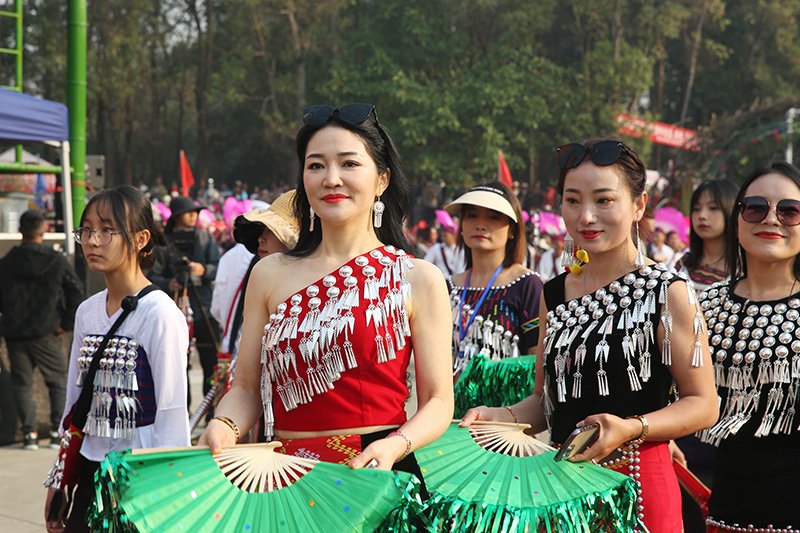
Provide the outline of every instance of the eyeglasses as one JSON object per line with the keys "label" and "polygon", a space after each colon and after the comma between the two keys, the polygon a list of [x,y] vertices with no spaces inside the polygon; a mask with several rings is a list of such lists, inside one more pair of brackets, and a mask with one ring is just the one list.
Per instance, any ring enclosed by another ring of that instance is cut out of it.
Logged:
{"label": "eyeglasses", "polygon": [[562,169],[569,169],[577,167],[583,160],[587,154],[596,166],[609,166],[615,163],[619,158],[622,151],[627,149],[622,142],[610,140],[602,141],[586,146],[577,143],[569,144],[557,148],[558,160],[559,167]]}
{"label": "eyeglasses", "polygon": [[102,246],[110,244],[113,235],[121,234],[123,232],[115,232],[108,228],[103,228],[96,231],[86,227],[79,227],[73,230],[74,237],[77,243],[84,245],[89,244],[93,235],[96,236],[98,244]]}
{"label": "eyeglasses", "polygon": [[[767,198],[757,196],[743,198],[739,204],[740,214],[744,221],[752,223],[760,223],[765,219],[771,210],[772,206]],[[795,226],[800,224],[800,201],[796,200],[785,199],[779,201],[775,206],[775,210],[776,216],[780,223],[786,226]]]}
{"label": "eyeglasses", "polygon": [[310,126],[319,126],[324,124],[335,114],[342,120],[348,123],[356,125],[361,124],[369,118],[370,114],[372,114],[377,125],[379,124],[374,104],[356,103],[336,108],[326,105],[317,105],[305,108],[303,111],[303,123]]}

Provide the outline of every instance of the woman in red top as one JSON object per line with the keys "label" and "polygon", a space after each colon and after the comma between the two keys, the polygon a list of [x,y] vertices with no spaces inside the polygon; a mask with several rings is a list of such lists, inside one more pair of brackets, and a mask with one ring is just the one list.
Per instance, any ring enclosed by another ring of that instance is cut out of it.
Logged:
{"label": "woman in red top", "polygon": [[[352,104],[335,109],[328,106],[314,106],[304,111],[304,126],[297,135],[297,152],[301,169],[295,206],[301,229],[298,245],[291,253],[268,256],[254,268],[247,293],[239,360],[231,391],[224,397],[200,442],[209,445],[214,452],[235,442],[237,433],[249,430],[264,410],[266,435],[287,442],[286,452],[362,467],[419,471],[409,453],[441,436],[453,414],[453,394],[449,368],[449,300],[443,276],[435,266],[406,256],[401,224],[410,202],[409,188],[399,163],[399,155],[386,129],[378,123],[374,105]],[[415,355],[418,410],[408,420],[404,408],[408,392],[406,377],[412,347]]]}

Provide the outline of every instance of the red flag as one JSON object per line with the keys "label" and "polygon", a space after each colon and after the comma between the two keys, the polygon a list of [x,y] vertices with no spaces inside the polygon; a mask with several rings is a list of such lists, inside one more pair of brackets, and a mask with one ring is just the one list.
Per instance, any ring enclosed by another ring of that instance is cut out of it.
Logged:
{"label": "red flag", "polygon": [[513,189],[513,182],[510,171],[505,160],[504,156],[502,151],[499,151],[498,176],[498,180]]}
{"label": "red flag", "polygon": [[193,185],[195,181],[190,167],[187,159],[183,150],[180,150],[180,168],[182,192],[183,196],[189,196],[189,188]]}

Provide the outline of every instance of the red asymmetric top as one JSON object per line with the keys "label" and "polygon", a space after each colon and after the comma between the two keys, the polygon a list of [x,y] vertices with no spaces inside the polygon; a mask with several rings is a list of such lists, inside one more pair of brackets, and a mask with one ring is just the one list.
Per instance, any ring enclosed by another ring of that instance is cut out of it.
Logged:
{"label": "red asymmetric top", "polygon": [[404,403],[408,395],[406,374],[411,352],[410,331],[405,301],[410,298],[410,285],[406,279],[406,272],[413,267],[406,253],[391,246],[383,246],[355,258],[280,304],[266,326],[262,344],[262,398],[265,416],[265,435],[274,436],[274,428],[290,431],[316,431],[378,425],[403,424],[406,420]]}

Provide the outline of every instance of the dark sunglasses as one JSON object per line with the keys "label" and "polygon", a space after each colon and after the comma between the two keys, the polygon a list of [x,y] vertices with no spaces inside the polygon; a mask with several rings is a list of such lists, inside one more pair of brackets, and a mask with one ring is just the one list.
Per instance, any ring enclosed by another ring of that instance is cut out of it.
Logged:
{"label": "dark sunglasses", "polygon": [[[743,220],[752,223],[760,223],[766,218],[772,207],[768,199],[758,196],[743,198],[739,204],[740,214]],[[796,200],[785,199],[778,202],[775,206],[775,210],[776,216],[780,223],[786,226],[795,226],[800,224],[800,201]]]}
{"label": "dark sunglasses", "polygon": [[344,121],[348,123],[356,125],[361,124],[372,114],[376,123],[379,124],[374,104],[356,103],[336,108],[326,105],[317,105],[308,107],[303,110],[303,123],[310,126],[319,126],[325,124],[334,114]]}
{"label": "dark sunglasses", "polygon": [[615,163],[620,157],[622,150],[626,149],[622,142],[610,140],[602,141],[586,146],[577,143],[569,144],[557,148],[558,160],[559,167],[562,169],[569,169],[577,167],[583,161],[587,154],[596,166],[609,166]]}

